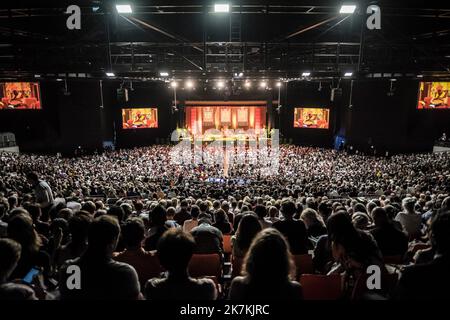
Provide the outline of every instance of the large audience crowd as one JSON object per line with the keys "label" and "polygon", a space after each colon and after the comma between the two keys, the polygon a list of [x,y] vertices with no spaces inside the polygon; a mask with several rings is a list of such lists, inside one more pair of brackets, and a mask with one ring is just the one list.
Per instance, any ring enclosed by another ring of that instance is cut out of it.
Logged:
{"label": "large audience crowd", "polygon": [[[307,273],[329,277],[340,274],[343,284],[339,299],[412,299],[449,298],[450,263],[450,153],[417,154],[376,157],[331,150],[284,145],[280,146],[275,170],[269,171],[258,162],[258,154],[252,153],[245,161],[222,164],[173,161],[174,147],[161,145],[72,158],[9,153],[0,153],[0,299],[233,299],[302,299],[308,295],[300,279]],[[369,266],[380,271],[381,286],[369,287]],[[218,274],[201,273],[198,269],[217,262]],[[304,273],[306,257],[311,257],[312,267]],[[267,161],[275,153],[264,154]]]}

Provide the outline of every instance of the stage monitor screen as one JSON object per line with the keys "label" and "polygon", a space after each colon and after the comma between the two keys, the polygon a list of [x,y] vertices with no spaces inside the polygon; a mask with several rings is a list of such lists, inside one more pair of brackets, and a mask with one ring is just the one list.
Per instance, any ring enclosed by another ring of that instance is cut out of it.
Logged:
{"label": "stage monitor screen", "polygon": [[157,114],[158,116],[157,108],[131,108],[129,109],[122,109],[122,119],[123,129],[137,129],[154,128],[158,128],[158,119]]}
{"label": "stage monitor screen", "polygon": [[294,108],[294,128],[302,128],[329,129],[329,109],[321,108]]}
{"label": "stage monitor screen", "polygon": [[0,84],[0,110],[24,110],[41,109],[40,90],[39,83],[35,82],[4,82]]}
{"label": "stage monitor screen", "polygon": [[450,82],[420,82],[419,89],[418,109],[450,109]]}

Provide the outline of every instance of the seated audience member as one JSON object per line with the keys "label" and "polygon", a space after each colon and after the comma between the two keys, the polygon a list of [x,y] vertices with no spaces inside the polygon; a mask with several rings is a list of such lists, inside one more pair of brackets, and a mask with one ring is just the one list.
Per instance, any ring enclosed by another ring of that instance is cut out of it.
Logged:
{"label": "seated audience member", "polygon": [[[329,239],[334,260],[338,262],[338,266],[331,270],[330,273],[340,273],[344,272],[346,284],[346,293],[348,298],[353,299],[363,299],[368,297],[373,294],[385,294],[383,282],[381,291],[367,289],[366,281],[368,276],[367,271],[367,267],[374,265],[378,266],[382,272],[382,277],[385,273],[385,269],[381,253],[379,250],[375,241],[371,235],[361,230],[356,229],[351,222],[352,221],[339,217],[344,213],[338,213],[329,217],[329,223],[336,225],[329,230]],[[339,223],[334,223],[334,219],[339,220]]]}
{"label": "seated audience member", "polygon": [[121,252],[116,252],[114,255],[114,260],[128,264],[134,267],[138,275],[138,276],[143,289],[147,280],[157,275],[159,269],[155,264],[154,253],[149,251],[145,251],[142,246],[142,243],[145,237],[145,229],[143,221],[139,218],[131,218],[127,220],[122,228],[122,235],[125,246],[125,250]]}
{"label": "seated audience member", "polygon": [[174,207],[169,207],[166,212],[167,214],[167,219],[165,223],[165,225],[169,228],[179,228],[180,226],[174,219],[174,217],[176,212]]}
{"label": "seated audience member", "polygon": [[295,267],[292,260],[288,244],[280,232],[272,228],[268,228],[260,232],[254,239],[248,251],[244,260],[243,271],[244,276],[240,276],[233,279],[230,289],[229,296],[229,300],[281,300],[302,299],[302,291],[299,283],[291,280],[291,276],[295,273]]}
{"label": "seated audience member", "polygon": [[213,221],[214,217],[213,216],[209,210],[209,206],[208,201],[202,201],[199,205],[200,213],[198,218],[200,219],[203,218],[207,218],[211,221]]}
{"label": "seated audience member", "polygon": [[0,239],[0,301],[11,300],[37,300],[34,290],[30,286],[8,281],[20,258],[21,250],[21,245],[16,241],[9,239]]}
{"label": "seated audience member", "polygon": [[68,224],[69,232],[71,236],[69,242],[59,247],[55,255],[55,262],[58,267],[62,265],[66,260],[73,259],[79,257],[84,253],[87,248],[88,232],[90,224],[93,221],[90,215],[77,214],[69,219]]}
{"label": "seated audience member", "polygon": [[414,198],[409,197],[402,200],[402,204],[404,211],[398,213],[395,219],[401,223],[403,229],[407,234],[410,240],[411,240],[420,236],[422,224],[421,217],[415,210],[415,202],[416,202]]}
{"label": "seated audience member", "polygon": [[41,207],[36,204],[26,204],[28,205],[24,205],[24,207],[28,212],[32,218],[34,227],[37,232],[42,235],[48,238],[50,225],[48,222],[44,222],[40,220],[41,216]]}
{"label": "seated audience member", "polygon": [[223,201],[221,205],[221,208],[226,214],[229,222],[232,224],[234,220],[234,214],[231,210],[230,212],[230,206],[228,202],[227,201]]}
{"label": "seated audience member", "polygon": [[245,214],[240,221],[239,226],[237,230],[235,235],[231,237],[232,253],[233,257],[243,259],[256,235],[262,230],[261,224],[257,217],[253,214]]}
{"label": "seated audience member", "polygon": [[216,300],[217,294],[214,282],[209,279],[194,279],[189,277],[188,270],[188,265],[196,246],[194,239],[190,234],[185,232],[180,229],[169,229],[161,238],[158,243],[157,250],[157,254],[161,264],[168,272],[167,278],[162,279],[156,278],[150,279],[147,283],[145,289],[145,295],[147,299],[154,300]]}
{"label": "seated audience member", "polygon": [[254,211],[257,216],[262,228],[264,228],[263,229],[272,227],[272,222],[266,220],[267,210],[265,206],[259,204],[255,206],[255,210]]}
{"label": "seated audience member", "polygon": [[188,211],[188,203],[186,199],[183,199],[180,203],[180,207],[179,209],[174,216],[174,220],[176,221],[178,225],[182,226],[186,220],[190,219],[191,217]]}
{"label": "seated audience member", "polygon": [[376,241],[379,248],[383,256],[395,256],[397,255],[404,256],[408,248],[408,238],[403,232],[399,230],[390,222],[384,209],[380,207],[376,207],[372,210],[371,215],[375,225],[375,228],[370,231],[370,232]]}
{"label": "seated audience member", "polygon": [[87,201],[82,204],[81,210],[83,210],[87,212],[91,215],[93,216],[94,215],[96,210],[97,210],[95,203],[92,201]]}
{"label": "seated audience member", "polygon": [[357,212],[352,215],[352,222],[355,227],[356,228],[360,230],[364,230],[366,231],[371,229],[371,223],[370,218],[366,213],[362,212]]}
{"label": "seated audience member", "polygon": [[347,225],[352,222],[349,216],[346,211],[339,211],[332,214],[327,221],[327,234],[321,236],[318,240],[315,247],[313,257],[313,261],[314,269],[318,271],[322,274],[326,274],[330,271],[333,266],[334,261],[332,256],[330,236],[335,230],[342,228],[343,225]]}
{"label": "seated audience member", "polygon": [[309,208],[307,208],[302,212],[300,217],[301,219],[304,223],[307,231],[307,235],[310,237],[317,238],[327,233],[327,230],[321,216],[318,214],[316,210]]}
{"label": "seated audience member", "polygon": [[215,227],[211,225],[211,221],[206,218],[201,218],[199,222],[198,226],[193,228],[191,231],[196,243],[195,253],[202,254],[209,254],[216,253],[221,254],[223,251],[223,236],[221,231]]}
{"label": "seated audience member", "polygon": [[450,284],[450,211],[437,214],[433,219],[431,225],[431,242],[436,254],[434,258],[431,262],[421,264],[417,264],[405,267],[402,271],[394,297],[397,299],[418,300],[446,300],[450,299],[449,282]]}
{"label": "seated audience member", "polygon": [[305,254],[308,252],[308,248],[309,242],[307,236],[307,232],[304,223],[300,220],[294,220],[293,217],[296,211],[296,207],[293,201],[284,201],[281,206],[281,212],[284,218],[284,219],[277,222],[273,224],[273,228],[277,229],[279,231],[285,236],[287,241],[288,241],[291,252],[293,255]]}
{"label": "seated audience member", "polygon": [[11,275],[11,279],[21,279],[25,277],[32,268],[39,268],[42,270],[45,280],[48,280],[50,273],[50,257],[48,253],[42,250],[42,245],[41,238],[33,227],[33,222],[29,215],[20,213],[20,214],[15,215],[9,220],[7,229],[8,237],[18,242],[21,246],[21,255],[18,264]]}
{"label": "seated audience member", "polygon": [[223,234],[230,234],[232,231],[232,227],[228,220],[228,217],[223,209],[218,209],[215,213],[215,222],[213,226],[220,230]]}
{"label": "seated audience member", "polygon": [[269,220],[272,224],[280,220],[279,217],[279,213],[277,207],[273,206],[271,206],[268,211],[268,214],[269,216],[267,220]]}
{"label": "seated audience member", "polygon": [[[123,222],[125,218],[125,213],[122,207],[117,205],[112,205],[107,211],[107,215],[111,216],[116,218],[119,223],[119,224]],[[96,217],[102,215],[98,215],[101,210],[98,210],[96,213]],[[87,212],[84,210],[80,210],[85,212]]]}
{"label": "seated audience member", "polygon": [[0,197],[0,238],[6,237],[7,233],[7,222],[3,221],[4,218],[5,220],[6,215],[9,210],[9,205],[6,200],[5,200]]}
{"label": "seated audience member", "polygon": [[[101,216],[93,221],[90,225],[88,239],[88,248],[79,258],[72,260],[68,260],[60,270],[60,292],[62,300],[106,300],[115,299],[131,300],[141,298],[138,276],[134,268],[126,263],[119,262],[112,260],[112,255],[116,247],[120,233],[120,227],[118,222],[114,217],[108,216]],[[80,289],[67,288],[68,278],[71,274],[68,268],[73,265],[77,265],[80,269],[81,276],[80,283]]]}
{"label": "seated audience member", "polygon": [[157,243],[159,239],[169,228],[165,225],[166,219],[166,210],[162,205],[158,205],[154,207],[150,214],[150,221],[151,227],[148,232],[148,235],[144,243],[144,249],[148,251],[156,250]]}
{"label": "seated audience member", "polygon": [[194,227],[198,226],[198,218],[200,213],[200,209],[199,208],[197,205],[193,205],[191,208],[191,213],[190,211],[191,217],[191,219],[186,220],[183,225],[183,231],[188,232],[190,232]]}

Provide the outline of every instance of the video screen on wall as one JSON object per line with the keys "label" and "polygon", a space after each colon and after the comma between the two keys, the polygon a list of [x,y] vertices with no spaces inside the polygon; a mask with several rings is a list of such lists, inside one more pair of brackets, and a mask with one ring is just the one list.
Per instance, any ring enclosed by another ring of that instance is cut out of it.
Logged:
{"label": "video screen on wall", "polygon": [[450,109],[450,82],[420,82],[419,87],[419,94],[418,109]]}
{"label": "video screen on wall", "polygon": [[321,108],[294,108],[294,128],[308,128],[325,129],[329,129],[329,109]]}
{"label": "video screen on wall", "polygon": [[157,108],[131,108],[129,109],[122,109],[122,119],[123,129],[137,129],[154,128],[158,128],[158,115]]}
{"label": "video screen on wall", "polygon": [[35,82],[2,82],[0,85],[0,110],[22,110],[41,109],[41,104],[39,83]]}

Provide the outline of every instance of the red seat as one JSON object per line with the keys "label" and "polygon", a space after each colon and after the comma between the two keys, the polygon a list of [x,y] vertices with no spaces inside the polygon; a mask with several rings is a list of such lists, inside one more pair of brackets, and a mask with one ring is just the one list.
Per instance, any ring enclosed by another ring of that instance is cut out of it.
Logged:
{"label": "red seat", "polygon": [[194,254],[190,260],[188,268],[190,276],[195,277],[213,276],[217,278],[217,279],[221,279],[222,271],[221,260],[219,254]]}
{"label": "red seat", "polygon": [[223,252],[226,254],[231,254],[232,250],[231,245],[231,235],[223,235]]}
{"label": "red seat", "polygon": [[302,274],[299,281],[302,287],[303,295],[304,300],[337,300],[342,296],[343,292],[343,277],[340,275],[324,275]]}
{"label": "red seat", "polygon": [[303,274],[310,274],[314,273],[314,269],[313,265],[312,256],[308,254],[304,254],[300,255],[293,255],[293,257],[296,267],[296,273],[297,277],[298,277]]}

